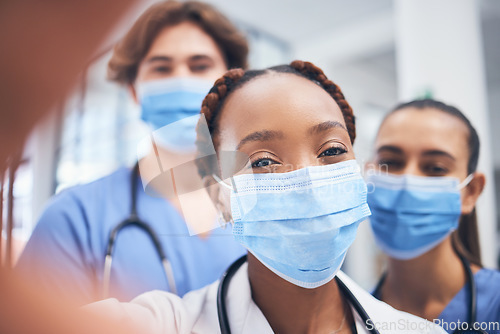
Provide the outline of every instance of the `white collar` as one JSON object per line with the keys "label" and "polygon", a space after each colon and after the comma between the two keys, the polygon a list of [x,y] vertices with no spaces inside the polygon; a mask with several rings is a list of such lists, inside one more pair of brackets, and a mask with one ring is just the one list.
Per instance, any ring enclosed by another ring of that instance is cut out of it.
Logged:
{"label": "white collar", "polygon": [[[226,299],[228,319],[233,333],[251,334],[256,333],[273,333],[272,329],[264,315],[252,299],[250,285],[248,277],[248,264],[244,263],[241,268],[237,271],[230,282]],[[426,329],[416,331],[408,330],[407,333],[444,333],[438,326],[410,314],[393,309],[392,307],[376,299],[370,294],[357,285],[356,283],[343,272],[339,271],[337,275],[340,280],[346,285],[365,310],[372,322],[377,324],[392,323],[396,324],[401,323],[409,323],[417,325],[420,329],[424,328]],[[354,316],[358,333],[369,333],[366,325],[351,304],[351,309]],[[379,333],[397,333],[397,331],[379,329]]]}
{"label": "white collar", "polygon": [[[227,315],[233,333],[252,334],[257,333],[270,334],[274,333],[267,320],[259,308],[254,302],[251,296],[251,290],[248,275],[248,264],[246,261],[233,277],[229,285],[226,301],[228,303],[227,308]],[[243,310],[240,312],[236,311],[238,310]]]}
{"label": "white collar", "polygon": [[[257,333],[267,333],[272,334],[273,330],[264,315],[259,308],[254,302],[251,296],[251,290],[248,275],[248,264],[246,261],[242,266],[234,275],[230,283],[226,299],[228,319],[234,333],[250,334]],[[369,294],[360,288],[346,275],[339,271],[337,276],[346,284],[356,297],[359,289],[366,294]],[[362,320],[355,310],[351,306],[352,312],[354,316],[358,333],[367,333]],[[240,312],[237,310],[247,310]]]}

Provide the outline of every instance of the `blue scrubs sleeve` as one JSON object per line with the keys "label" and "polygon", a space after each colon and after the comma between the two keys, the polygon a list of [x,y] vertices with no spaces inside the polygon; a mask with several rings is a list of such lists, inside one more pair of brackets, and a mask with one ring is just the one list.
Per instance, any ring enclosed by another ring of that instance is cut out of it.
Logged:
{"label": "blue scrubs sleeve", "polygon": [[51,294],[56,298],[69,296],[76,298],[78,302],[85,303],[96,300],[98,293],[93,277],[88,273],[95,273],[95,261],[90,250],[89,228],[85,213],[81,204],[75,197],[64,192],[54,198],[52,202],[45,210],[36,226],[30,239],[17,264],[17,269],[21,275],[47,292]]}
{"label": "blue scrubs sleeve", "polygon": [[[17,269],[28,279],[30,284],[35,284],[55,297],[70,295],[82,304],[95,301],[101,298],[105,252],[111,230],[129,216],[131,203],[130,184],[130,169],[120,169],[114,173],[94,182],[69,189],[56,196],[48,206],[39,221],[18,263]],[[246,251],[233,238],[230,230],[214,230],[207,239],[190,235],[183,218],[170,203],[161,198],[150,197],[142,190],[142,184],[137,181],[137,207],[139,217],[155,231],[172,266],[179,296],[217,280],[226,268]],[[116,240],[111,271],[109,297],[115,297],[122,301],[128,301],[144,292],[152,290],[170,290],[157,252],[150,238],[139,228],[130,226],[121,230]]]}
{"label": "blue scrubs sleeve", "polygon": [[[474,276],[476,287],[477,309],[477,321],[479,328],[484,330],[490,334],[500,334],[500,272],[495,270],[487,269],[482,268]],[[442,327],[449,333],[453,333],[460,325],[469,321],[468,317],[470,301],[470,297],[468,289],[468,285],[461,289],[445,308],[437,320]]]}

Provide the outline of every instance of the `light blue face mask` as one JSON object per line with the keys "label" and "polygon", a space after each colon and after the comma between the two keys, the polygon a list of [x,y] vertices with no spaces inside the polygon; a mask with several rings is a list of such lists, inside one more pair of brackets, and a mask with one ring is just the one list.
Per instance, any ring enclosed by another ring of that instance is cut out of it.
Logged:
{"label": "light blue face mask", "polygon": [[450,177],[424,177],[420,176],[383,174],[384,175],[371,175],[366,178],[369,186],[368,203],[372,212],[370,219],[376,242],[383,252],[395,259],[406,260],[418,257],[441,243],[451,232],[457,228],[461,212],[461,206],[460,189],[469,183],[473,175],[468,176],[460,185],[458,179]]}
{"label": "light blue face mask", "polygon": [[[141,119],[150,124],[155,131],[154,136],[157,143],[163,147],[178,153],[191,153],[195,151],[196,129],[196,125],[199,117],[202,101],[212,86],[212,81],[193,78],[170,78],[166,79],[142,82],[137,85],[137,91],[142,110],[141,111]],[[170,125],[167,130],[163,131],[160,129],[166,125]]]}
{"label": "light blue face mask", "polygon": [[325,284],[333,279],[343,263],[347,250],[354,241],[359,223],[371,214],[366,201],[367,186],[360,174],[360,170],[355,160],[324,166],[316,166],[285,173],[245,174],[232,177],[231,210],[234,223],[233,230],[234,237],[268,268],[280,277],[298,286],[305,288],[315,288]]}

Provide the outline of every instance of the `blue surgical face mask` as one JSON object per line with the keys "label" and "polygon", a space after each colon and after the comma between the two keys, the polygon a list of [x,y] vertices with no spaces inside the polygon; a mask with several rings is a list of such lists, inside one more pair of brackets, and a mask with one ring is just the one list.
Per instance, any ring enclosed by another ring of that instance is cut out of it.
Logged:
{"label": "blue surgical face mask", "polygon": [[370,219],[376,242],[383,252],[395,259],[406,260],[418,257],[438,245],[457,228],[461,212],[461,206],[460,189],[469,183],[472,178],[471,174],[461,185],[458,179],[450,177],[427,177],[408,175],[381,174],[367,176],[367,182],[369,186],[368,203],[372,212]]}
{"label": "blue surgical face mask", "polygon": [[325,284],[332,280],[343,263],[347,250],[355,239],[359,223],[371,214],[366,202],[366,184],[361,176],[359,167],[353,159],[345,162],[324,166],[314,166],[286,173],[271,173],[238,175],[232,178],[231,203],[231,212],[234,223],[233,230],[234,237],[271,271],[287,281],[304,288],[315,288]]}
{"label": "blue surgical face mask", "polygon": [[[137,85],[138,98],[141,105],[141,119],[153,127],[155,140],[160,146],[178,153],[191,153],[195,151],[196,129],[196,125],[199,117],[202,101],[212,86],[212,81],[193,78],[169,78],[151,81],[142,82]],[[166,125],[171,125],[164,131],[160,130]]]}

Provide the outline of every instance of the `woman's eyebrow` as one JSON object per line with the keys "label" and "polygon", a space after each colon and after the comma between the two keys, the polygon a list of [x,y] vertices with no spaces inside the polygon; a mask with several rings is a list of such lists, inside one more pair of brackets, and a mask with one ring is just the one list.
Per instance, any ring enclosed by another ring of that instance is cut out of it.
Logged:
{"label": "woman's eyebrow", "polygon": [[386,151],[397,154],[403,154],[403,150],[400,148],[395,146],[389,145],[383,145],[377,149],[377,153],[382,153],[380,152]]}
{"label": "woman's eyebrow", "polygon": [[147,61],[144,62],[148,63],[161,62],[172,62],[173,59],[172,58],[168,56],[156,55],[157,56],[152,56],[145,60]]}
{"label": "woman's eyebrow", "polygon": [[446,157],[454,161],[456,161],[455,157],[450,154],[447,152],[440,150],[430,150],[426,151],[421,155],[426,156],[437,156]]}
{"label": "woman's eyebrow", "polygon": [[339,127],[347,131],[346,127],[341,123],[336,121],[326,121],[313,126],[307,131],[311,134],[316,134],[329,130],[333,128]]}
{"label": "woman's eyebrow", "polygon": [[213,60],[209,55],[201,54],[196,54],[189,57],[189,61],[202,61],[206,60],[209,61],[213,61]]}
{"label": "woman's eyebrow", "polygon": [[246,143],[256,141],[261,141],[259,142],[267,141],[275,139],[280,139],[284,137],[284,136],[283,132],[279,131],[271,130],[263,130],[261,131],[257,131],[250,134],[246,136],[241,140],[237,146],[236,150],[239,150],[240,147]]}

